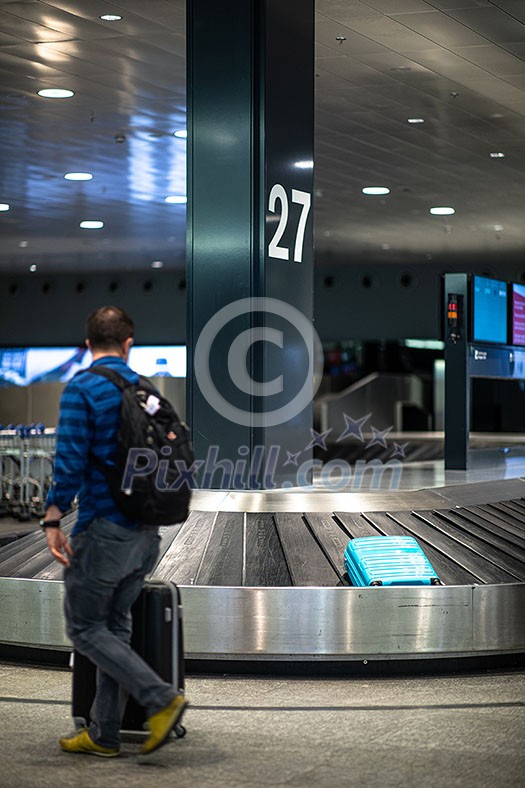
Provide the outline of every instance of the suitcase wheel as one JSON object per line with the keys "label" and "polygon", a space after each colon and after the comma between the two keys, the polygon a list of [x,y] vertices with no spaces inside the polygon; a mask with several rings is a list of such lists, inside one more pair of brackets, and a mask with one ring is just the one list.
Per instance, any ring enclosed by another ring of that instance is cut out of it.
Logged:
{"label": "suitcase wheel", "polygon": [[186,734],[186,729],[182,724],[178,724],[174,726],[174,732],[177,738],[183,738]]}

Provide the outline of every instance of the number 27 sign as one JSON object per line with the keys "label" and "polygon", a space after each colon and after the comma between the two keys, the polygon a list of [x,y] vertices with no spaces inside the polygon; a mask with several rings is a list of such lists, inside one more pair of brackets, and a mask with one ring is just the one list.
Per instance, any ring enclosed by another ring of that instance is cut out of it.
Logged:
{"label": "number 27 sign", "polygon": [[[280,184],[275,184],[269,193],[268,210],[272,213],[277,213],[277,202],[280,203],[281,211],[279,221],[273,236],[268,245],[268,256],[275,259],[290,260],[290,251],[288,247],[279,244],[287,228],[289,215],[289,200],[285,188]],[[311,206],[311,193],[292,188],[291,193],[291,202],[302,206],[300,215],[296,230],[295,243],[293,253],[293,261],[302,263],[305,231],[308,217]]]}

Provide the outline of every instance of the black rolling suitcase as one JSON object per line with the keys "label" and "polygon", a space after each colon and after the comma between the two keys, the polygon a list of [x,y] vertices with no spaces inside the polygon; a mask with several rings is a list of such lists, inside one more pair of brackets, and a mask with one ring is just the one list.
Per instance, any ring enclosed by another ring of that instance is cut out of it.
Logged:
{"label": "black rolling suitcase", "polygon": [[[184,663],[182,617],[182,610],[179,590],[175,584],[152,581],[147,581],[132,609],[133,630],[131,645],[160,676],[180,691],[184,692]],[[88,658],[75,651],[73,656],[72,715],[77,729],[90,724],[90,710],[96,690],[96,668]],[[143,731],[146,718],[145,710],[130,696],[125,711],[122,724],[122,731]],[[179,724],[173,730],[178,737],[184,736],[185,728]]]}

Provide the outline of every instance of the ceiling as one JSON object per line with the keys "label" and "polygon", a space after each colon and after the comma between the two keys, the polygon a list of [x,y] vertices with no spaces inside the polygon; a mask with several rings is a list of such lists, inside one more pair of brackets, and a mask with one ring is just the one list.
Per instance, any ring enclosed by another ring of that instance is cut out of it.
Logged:
{"label": "ceiling", "polygon": [[[316,75],[315,236],[317,261],[423,264],[430,260],[478,261],[496,268],[499,260],[525,255],[525,0],[316,0]],[[103,270],[143,269],[160,260],[167,269],[184,265],[185,205],[165,203],[166,196],[185,194],[185,140],[172,135],[185,127],[185,0],[65,0],[0,2],[0,201],[11,207],[0,215],[0,269],[12,271]],[[39,88],[63,87],[75,91],[74,98],[54,100],[37,96]],[[73,170],[94,173],[91,182],[69,182],[62,177]],[[366,186],[387,186],[391,191],[386,197],[364,196],[360,190]],[[105,221],[103,230],[83,230],[78,225],[84,219]],[[454,206],[454,216],[430,216],[432,206]],[[121,22],[101,21],[100,15],[122,14]],[[408,118],[423,118],[425,123],[409,123]]]}

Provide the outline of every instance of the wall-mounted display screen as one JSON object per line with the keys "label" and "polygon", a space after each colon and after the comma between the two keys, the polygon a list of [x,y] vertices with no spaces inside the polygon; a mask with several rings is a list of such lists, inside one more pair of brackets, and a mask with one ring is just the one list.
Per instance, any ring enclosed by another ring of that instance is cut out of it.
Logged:
{"label": "wall-mounted display screen", "polygon": [[512,344],[517,345],[525,346],[525,285],[521,284],[512,284],[512,319],[511,323],[512,337]]}
{"label": "wall-mounted display screen", "polygon": [[[89,366],[92,361],[91,353],[84,347],[53,348],[0,348],[0,386],[13,385],[23,386],[35,383],[52,382],[67,382],[80,370]],[[140,374],[149,377],[162,376],[186,378],[186,346],[135,346],[131,349],[128,363],[130,367]]]}
{"label": "wall-mounted display screen", "polygon": [[489,342],[507,344],[507,282],[475,275],[473,279],[473,341]]}

